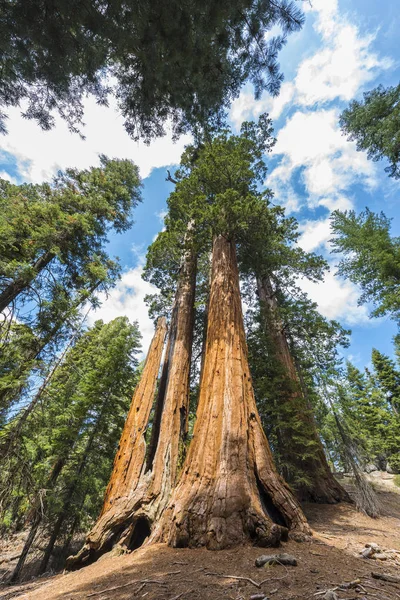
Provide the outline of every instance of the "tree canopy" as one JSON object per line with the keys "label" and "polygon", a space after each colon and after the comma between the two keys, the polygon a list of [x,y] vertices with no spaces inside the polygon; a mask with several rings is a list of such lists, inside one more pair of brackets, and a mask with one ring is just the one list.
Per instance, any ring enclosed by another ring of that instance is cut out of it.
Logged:
{"label": "tree canopy", "polygon": [[361,287],[362,293],[359,303],[372,302],[376,306],[371,315],[376,316],[389,315],[399,323],[400,317],[400,297],[399,293],[400,277],[400,238],[390,236],[390,220],[383,213],[377,214],[367,209],[358,215],[353,211],[340,212],[336,211],[332,214],[331,225],[335,237],[331,240],[334,252],[343,254],[338,267],[338,273],[344,276]]}
{"label": "tree canopy", "polygon": [[400,84],[393,87],[384,88],[380,86],[364,94],[364,100],[360,102],[356,100],[352,101],[347,109],[341,114],[340,123],[343,133],[347,135],[349,140],[356,142],[357,150],[366,150],[370,159],[377,161],[386,158],[390,164],[384,169],[390,176],[396,179],[400,179]]}
{"label": "tree canopy", "polygon": [[[300,28],[303,22],[302,12],[289,0],[234,0],[224,3],[207,0],[172,1],[167,3],[161,0],[117,0],[92,2],[88,0],[60,0],[50,3],[45,0],[7,0],[1,4],[0,33],[2,57],[2,81],[0,87],[1,126],[5,132],[6,107],[21,106],[23,117],[36,120],[42,128],[49,129],[55,124],[54,112],[58,112],[67,122],[71,130],[77,131],[83,116],[83,97],[91,93],[99,104],[107,104],[110,93],[115,96],[129,135],[146,139],[163,135],[165,120],[171,119],[175,136],[221,112],[239,92],[243,83],[249,79],[254,85],[257,97],[265,89],[277,95],[283,77],[279,70],[277,56],[285,41],[287,34]],[[274,27],[280,28],[280,34],[267,38],[266,34]]]}

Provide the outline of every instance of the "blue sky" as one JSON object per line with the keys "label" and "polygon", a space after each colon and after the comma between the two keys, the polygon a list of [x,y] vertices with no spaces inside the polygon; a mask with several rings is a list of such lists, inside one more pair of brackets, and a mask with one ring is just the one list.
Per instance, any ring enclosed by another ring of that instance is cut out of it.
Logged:
{"label": "blue sky", "polygon": [[[396,328],[388,319],[369,320],[367,307],[357,307],[359,292],[354,285],[335,277],[334,258],[329,252],[329,213],[335,209],[353,208],[358,211],[367,206],[373,210],[382,210],[393,219],[393,234],[400,235],[398,184],[387,178],[383,163],[372,163],[340,134],[337,117],[351,99],[361,97],[363,92],[379,84],[396,85],[400,78],[399,18],[397,2],[371,0],[314,0],[301,3],[307,15],[303,30],[291,36],[279,58],[285,77],[280,96],[274,99],[266,95],[256,102],[250,87],[246,87],[231,107],[230,118],[233,128],[239,127],[242,120],[255,118],[262,112],[268,111],[273,119],[277,143],[273,154],[268,158],[269,174],[266,184],[275,191],[275,199],[300,221],[302,247],[323,254],[333,266],[324,283],[317,286],[308,282],[301,283],[325,316],[339,320],[343,325],[352,329],[351,348],[346,352],[359,367],[369,364],[372,346],[392,355],[391,340]],[[103,153],[111,157],[131,158],[138,164],[143,180],[143,203],[135,210],[135,225],[130,232],[110,238],[110,252],[119,256],[124,270],[120,283],[90,319],[101,318],[108,320],[122,314],[138,319],[142,330],[144,346],[148,345],[153,330],[142,298],[153,289],[141,279],[141,267],[146,249],[162,226],[167,197],[174,185],[165,181],[166,169],[178,163],[181,152],[190,139],[186,136],[173,145],[170,134],[148,146],[131,141],[123,129],[122,120],[114,106],[100,107],[89,97],[85,102],[85,141],[68,132],[66,125],[59,120],[51,132],[42,132],[34,123],[23,120],[16,108],[9,111],[8,136],[2,138],[0,154],[0,176],[17,182],[26,181],[38,182],[51,178],[56,171],[70,166],[84,168],[98,163],[98,154]]]}

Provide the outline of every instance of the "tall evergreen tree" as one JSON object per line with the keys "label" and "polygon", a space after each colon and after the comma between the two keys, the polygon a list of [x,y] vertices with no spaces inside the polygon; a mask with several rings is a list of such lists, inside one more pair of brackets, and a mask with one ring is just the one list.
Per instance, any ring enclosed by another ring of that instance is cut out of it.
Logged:
{"label": "tall evergreen tree", "polygon": [[[14,581],[18,578],[31,546],[40,528],[50,532],[50,538],[42,568],[46,567],[64,522],[69,523],[82,517],[83,506],[93,505],[88,515],[93,518],[99,508],[99,499],[107,481],[120,431],[134,383],[140,336],[137,325],[131,325],[125,317],[120,317],[105,326],[100,320],[79,338],[66,354],[64,360],[58,367],[42,395],[40,409],[32,411],[19,433],[22,439],[18,454],[8,456],[1,476],[2,516],[6,523],[9,511],[13,509],[13,498],[15,486],[20,484],[23,465],[19,464],[19,456],[23,456],[30,466],[31,479],[25,482],[25,489],[19,509],[26,517],[31,531],[13,576]],[[10,479],[16,483],[10,490]],[[19,497],[23,490],[19,487]]]}
{"label": "tall evergreen tree", "polygon": [[[13,403],[19,401],[24,393],[30,374],[37,375],[42,362],[50,360],[68,339],[80,320],[81,304],[97,305],[97,291],[106,291],[114,284],[119,273],[119,266],[104,250],[109,230],[120,232],[127,230],[131,224],[131,212],[140,199],[140,183],[137,167],[128,160],[110,160],[102,156],[100,167],[80,172],[72,169],[58,175],[52,184],[16,186],[4,181],[0,182],[0,203],[3,209],[0,217],[1,247],[0,272],[0,306],[4,316],[0,329],[0,342],[3,347],[4,375],[0,384],[0,412],[5,416]],[[28,335],[31,343],[26,343]],[[18,326],[13,322],[18,319]]]}
{"label": "tall evergreen tree", "polygon": [[[9,106],[19,106],[24,99],[28,102],[23,116],[36,120],[45,130],[53,126],[55,110],[67,121],[70,129],[75,130],[82,120],[84,95],[91,92],[100,104],[106,104],[111,91],[116,98],[129,134],[149,138],[164,134],[163,124],[170,118],[176,135],[196,125],[227,106],[231,99],[237,96],[243,83],[249,79],[254,85],[258,97],[265,88],[274,94],[278,93],[282,78],[277,62],[277,55],[285,42],[287,34],[300,28],[303,22],[303,15],[293,2],[285,0],[235,0],[228,3],[216,3],[210,0],[165,3],[161,0],[131,0],[100,2],[58,0],[54,3],[21,0],[13,1],[7,0],[3,3],[0,19],[0,38],[2,42],[2,84],[0,88],[0,104],[4,110]],[[271,37],[266,35],[275,25],[281,34]],[[3,131],[5,115],[1,113]]]}
{"label": "tall evergreen tree", "polygon": [[377,161],[387,158],[389,164],[385,169],[389,176],[396,179],[400,179],[400,84],[393,87],[384,88],[380,86],[364,94],[363,102],[353,100],[347,109],[341,114],[340,123],[343,133],[347,135],[349,140],[356,141],[357,150],[366,150],[370,159]]}
{"label": "tall evergreen tree", "polygon": [[376,376],[389,402],[391,407],[396,414],[400,414],[400,371],[396,369],[395,363],[387,356],[381,353],[375,348],[372,351],[372,362]]}
{"label": "tall evergreen tree", "polygon": [[[74,169],[70,169],[56,177],[52,185],[46,184],[37,185],[25,184],[18,186],[1,180],[0,198],[2,213],[0,224],[1,239],[0,288],[0,310],[2,311],[15,301],[36,302],[37,295],[42,303],[61,293],[63,288],[67,290],[73,289],[90,291],[100,281],[114,280],[116,266],[103,251],[107,233],[111,228],[118,232],[127,230],[130,226],[131,211],[140,199],[139,189],[140,185],[137,166],[127,160],[110,160],[102,155],[100,167],[80,172]],[[52,277],[45,278],[46,269],[50,271]]]}
{"label": "tall evergreen tree", "polygon": [[399,293],[400,277],[400,238],[390,236],[390,220],[383,213],[377,214],[366,209],[357,216],[354,211],[335,211],[332,216],[332,230],[335,237],[331,240],[334,252],[344,254],[339,263],[338,273],[361,287],[362,293],[359,303],[373,302],[375,306],[372,316],[379,316],[388,315],[399,322],[400,318],[400,297]]}

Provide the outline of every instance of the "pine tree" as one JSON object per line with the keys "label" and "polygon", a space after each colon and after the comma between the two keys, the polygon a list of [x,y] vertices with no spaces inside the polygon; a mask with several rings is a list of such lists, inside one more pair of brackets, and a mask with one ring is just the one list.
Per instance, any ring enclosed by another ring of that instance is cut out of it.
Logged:
{"label": "pine tree", "polygon": [[396,179],[400,178],[400,84],[394,87],[384,88],[380,86],[365,93],[363,102],[353,100],[345,111],[341,114],[340,123],[343,133],[347,135],[350,141],[356,141],[357,150],[366,150],[369,158],[376,162],[386,157],[390,164],[384,169],[390,176]]}
{"label": "pine tree", "polygon": [[400,372],[396,369],[395,364],[388,356],[384,355],[374,348],[372,351],[372,362],[376,376],[384,392],[393,411],[398,415],[400,411]]}
{"label": "pine tree", "polygon": [[[24,303],[37,301],[37,294],[41,303],[55,297],[65,289],[85,290],[90,297],[90,290],[102,280],[106,285],[108,279],[114,280],[116,267],[104,251],[107,232],[112,228],[117,232],[126,231],[130,226],[131,209],[138,203],[140,185],[137,167],[127,160],[110,160],[103,156],[100,167],[81,172],[71,169],[59,174],[52,184],[31,185],[25,184],[18,186],[2,180],[0,198],[2,213],[0,225],[1,236],[0,289],[0,311],[4,310],[17,300]],[[47,268],[56,277],[56,283],[45,276]]]}
{"label": "pine tree", "polygon": [[[135,357],[139,349],[139,335],[137,325],[131,325],[126,318],[120,317],[105,326],[100,320],[79,338],[66,354],[64,360],[57,368],[42,397],[40,410],[34,410],[29,416],[21,431],[23,455],[29,460],[34,487],[30,489],[31,481],[25,481],[25,500],[19,508],[24,512],[30,527],[30,533],[23,552],[12,576],[13,581],[19,577],[30,548],[40,528],[50,532],[50,538],[41,568],[45,569],[64,522],[69,522],[82,514],[83,507],[77,509],[83,498],[87,506],[90,498],[93,505],[89,514],[94,517],[99,507],[98,496],[106,484],[122,421],[127,407],[129,394],[133,386],[137,361]],[[12,470],[22,471],[16,456],[3,463],[6,469],[1,478],[3,499]],[[91,478],[97,470],[97,480],[92,490],[90,486]],[[3,514],[9,510],[9,506],[3,506]],[[12,479],[17,480],[16,473],[12,473]]]}
{"label": "pine tree", "polygon": [[[89,93],[101,104],[107,104],[110,93],[115,97],[129,135],[147,139],[164,134],[164,123],[169,119],[176,135],[223,112],[247,79],[254,83],[257,97],[265,89],[277,95],[282,78],[277,61],[277,56],[290,32],[298,30],[303,24],[303,15],[294,3],[283,0],[237,0],[227,3],[216,3],[210,0],[166,3],[160,0],[130,0],[93,3],[60,0],[54,5],[33,0],[18,0],[4,3],[0,18],[0,37],[2,41],[2,86],[0,90],[0,104],[3,110],[10,106],[19,106],[25,99],[24,117],[36,120],[42,128],[49,129],[55,124],[54,111],[66,120],[71,130],[76,131],[82,121],[84,96]],[[267,35],[276,26],[281,33],[272,37]],[[0,125],[5,130],[3,111]]]}
{"label": "pine tree", "polygon": [[400,301],[398,292],[400,280],[400,238],[390,236],[390,220],[382,213],[376,214],[367,209],[358,215],[353,211],[335,211],[332,216],[332,230],[335,236],[332,240],[333,251],[344,255],[339,264],[338,273],[361,287],[362,291],[359,303],[373,302],[375,306],[372,316],[378,316],[389,315],[398,322],[400,318]]}
{"label": "pine tree", "polygon": [[[49,364],[68,340],[82,318],[80,312],[83,304],[97,306],[97,292],[107,291],[115,282],[119,274],[118,264],[110,258],[105,250],[106,237],[111,228],[118,232],[125,231],[131,224],[131,212],[140,199],[140,184],[137,167],[129,161],[112,160],[102,157],[100,167],[81,172],[72,169],[58,175],[52,184],[18,186],[1,181],[0,203],[3,209],[0,221],[1,240],[0,279],[0,302],[5,318],[0,326],[0,342],[4,350],[2,357],[5,372],[0,386],[0,410],[4,420],[13,404],[21,401],[28,387],[29,378],[40,376],[43,365]],[[27,345],[27,335],[31,341]]]}

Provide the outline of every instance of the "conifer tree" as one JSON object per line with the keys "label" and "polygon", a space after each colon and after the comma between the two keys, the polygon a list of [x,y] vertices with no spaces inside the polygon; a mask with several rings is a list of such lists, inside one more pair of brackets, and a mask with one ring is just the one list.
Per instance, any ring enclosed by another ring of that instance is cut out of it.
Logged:
{"label": "conifer tree", "polygon": [[[29,461],[34,485],[32,490],[30,481],[25,482],[25,499],[20,506],[30,526],[30,532],[22,554],[12,576],[13,581],[18,579],[31,546],[40,528],[50,532],[50,538],[41,568],[45,569],[64,523],[81,517],[83,506],[78,511],[77,506],[84,498],[84,506],[93,503],[89,513],[92,519],[99,507],[98,495],[102,492],[107,480],[120,429],[134,382],[140,335],[136,324],[131,325],[125,317],[120,317],[105,326],[100,320],[79,338],[66,354],[42,396],[40,410],[34,410],[29,416],[20,434],[23,440],[22,455]],[[6,490],[12,503],[13,490],[8,489],[10,476],[17,484],[17,472],[22,470],[17,456],[8,457],[1,478],[2,498]],[[10,502],[2,507],[3,521],[6,517],[10,507]]]}
{"label": "conifer tree", "polygon": [[400,414],[400,372],[396,369],[394,361],[374,348],[372,351],[372,362],[376,376],[383,390],[392,409],[396,414]]}
{"label": "conifer tree", "polygon": [[71,336],[81,319],[80,311],[83,304],[97,306],[97,291],[107,291],[119,275],[119,265],[107,255],[105,247],[107,233],[112,229],[118,232],[125,231],[131,224],[131,212],[140,199],[140,184],[137,167],[129,161],[108,159],[102,156],[100,167],[81,172],[71,169],[61,174],[50,184],[17,186],[5,181],[0,182],[0,203],[3,209],[0,220],[1,241],[0,278],[0,302],[4,317],[0,326],[0,343],[3,348],[4,374],[0,386],[0,412],[5,418],[12,405],[22,400],[30,377],[40,375],[42,365],[50,362]]}
{"label": "conifer tree", "polygon": [[[131,209],[138,203],[140,185],[137,167],[129,160],[110,160],[103,156],[99,167],[80,172],[74,169],[70,169],[56,177],[52,185],[46,184],[37,185],[25,184],[18,186],[1,179],[0,200],[2,210],[1,229],[0,296],[0,312],[17,300],[21,302],[36,302],[39,296],[39,305],[61,293],[62,289],[86,291],[89,296],[92,286],[115,279],[116,264],[111,261],[104,250],[107,232],[112,228],[117,232],[126,231],[130,226]],[[57,281],[45,276],[47,269]]]}
{"label": "conifer tree", "polygon": [[377,161],[387,158],[389,164],[385,169],[389,176],[396,179],[400,179],[400,84],[393,87],[384,88],[380,86],[365,93],[363,101],[353,100],[347,109],[341,114],[340,123],[343,133],[347,135],[349,140],[357,142],[357,150],[366,150],[370,159]]}
{"label": "conifer tree", "polygon": [[[301,28],[304,16],[294,3],[284,0],[233,0],[228,3],[216,3],[210,0],[171,1],[167,4],[161,0],[132,0],[100,2],[96,3],[60,0],[53,4],[28,0],[4,3],[0,17],[0,37],[2,41],[2,85],[0,89],[0,107],[18,106],[25,100],[24,118],[35,119],[43,129],[49,129],[55,124],[54,112],[62,116],[74,132],[82,122],[84,96],[89,93],[101,104],[107,104],[110,94],[115,97],[129,135],[147,139],[164,134],[164,123],[170,119],[176,135],[207,120],[212,115],[223,112],[247,79],[254,84],[257,98],[265,88],[273,94],[278,93],[282,78],[276,58],[288,34]],[[0,123],[4,132],[6,115],[2,111]],[[275,26],[279,33],[271,37],[267,35]]]}
{"label": "conifer tree", "polygon": [[361,287],[362,293],[359,303],[372,302],[375,306],[372,316],[388,315],[398,322],[400,318],[400,301],[398,292],[400,281],[400,238],[390,236],[390,220],[383,213],[377,214],[366,209],[357,216],[354,211],[335,211],[332,216],[332,230],[335,236],[332,240],[333,251],[345,255],[339,262],[338,273]]}

